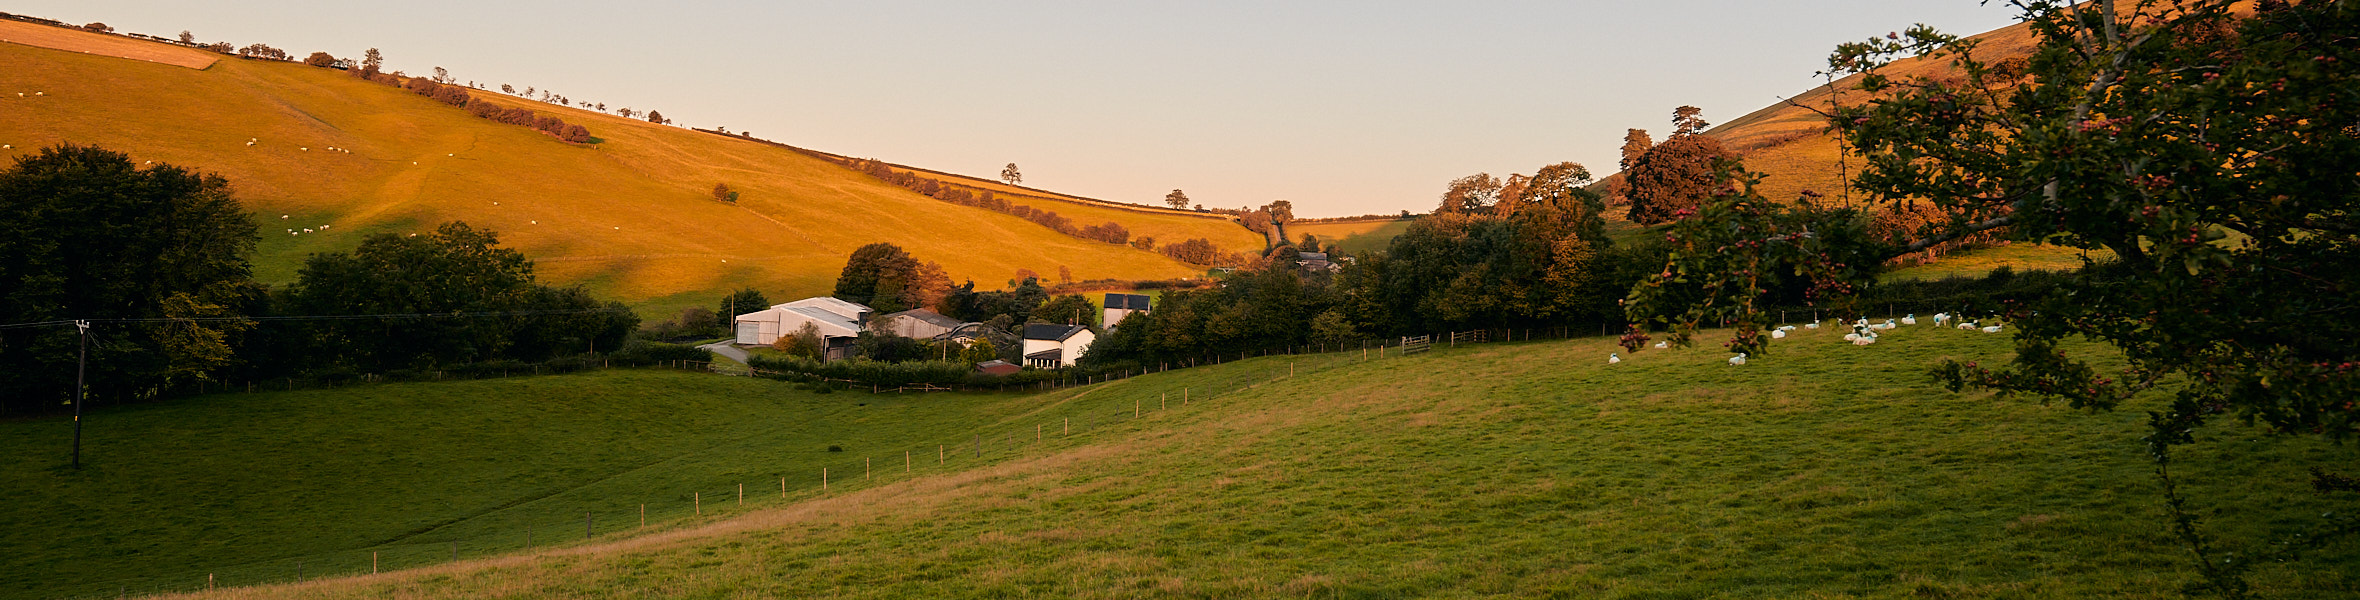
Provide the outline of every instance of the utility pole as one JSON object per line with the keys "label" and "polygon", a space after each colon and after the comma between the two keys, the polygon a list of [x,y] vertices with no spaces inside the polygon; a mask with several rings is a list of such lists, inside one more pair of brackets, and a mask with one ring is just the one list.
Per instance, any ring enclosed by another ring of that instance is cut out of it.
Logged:
{"label": "utility pole", "polygon": [[77,370],[77,392],[74,405],[74,432],[71,467],[78,470],[79,466],[79,449],[82,429],[81,416],[83,400],[86,393],[85,380],[89,323],[85,320],[73,321],[80,334],[80,345]]}

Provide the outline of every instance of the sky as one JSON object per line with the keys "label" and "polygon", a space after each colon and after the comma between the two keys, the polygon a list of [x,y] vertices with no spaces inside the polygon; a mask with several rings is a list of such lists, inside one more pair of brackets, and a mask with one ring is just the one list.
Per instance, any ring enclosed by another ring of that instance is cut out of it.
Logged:
{"label": "sky", "polygon": [[1478,172],[1530,174],[1544,165],[1573,160],[1602,176],[1614,170],[1626,128],[1668,131],[1671,110],[1683,104],[1701,107],[1708,122],[1725,122],[1810,88],[1833,45],[1925,23],[1955,34],[1978,33],[2013,23],[2011,10],[1970,0],[1411,2],[813,2],[752,0],[651,2],[557,1],[4,0],[1,10],[169,37],[188,29],[202,42],[265,43],[302,57],[317,50],[348,58],[378,47],[390,69],[425,75],[438,65],[460,80],[534,87],[614,108],[655,109],[682,125],[727,129],[813,149],[988,178],[1015,162],[1028,186],[1116,201],[1157,204],[1173,188],[1210,207],[1239,207],[1289,199],[1300,217],[1431,211],[1449,180]]}

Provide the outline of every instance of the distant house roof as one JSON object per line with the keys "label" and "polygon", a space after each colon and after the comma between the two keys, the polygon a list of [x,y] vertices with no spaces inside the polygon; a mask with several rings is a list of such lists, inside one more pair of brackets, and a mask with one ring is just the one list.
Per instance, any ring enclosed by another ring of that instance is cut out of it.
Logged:
{"label": "distant house roof", "polygon": [[1079,326],[1036,323],[1027,325],[1025,329],[1024,338],[1030,340],[1049,340],[1062,342],[1087,328]]}
{"label": "distant house roof", "polygon": [[1112,309],[1149,310],[1151,301],[1148,295],[1134,294],[1107,293],[1105,297],[1105,308]]}
{"label": "distant house roof", "polygon": [[909,317],[933,325],[946,328],[956,328],[964,323],[924,308],[919,308],[888,314],[876,320],[884,321],[902,317]]}
{"label": "distant house roof", "polygon": [[1327,253],[1319,252],[1301,252],[1297,255],[1299,260],[1308,261],[1326,261],[1330,258]]}

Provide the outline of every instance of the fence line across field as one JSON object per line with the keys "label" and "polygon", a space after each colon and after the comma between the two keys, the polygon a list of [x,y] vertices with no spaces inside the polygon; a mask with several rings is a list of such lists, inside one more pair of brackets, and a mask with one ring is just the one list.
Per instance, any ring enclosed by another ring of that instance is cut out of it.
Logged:
{"label": "fence line across field", "polygon": [[[561,514],[522,518],[520,526],[462,538],[384,544],[364,549],[259,561],[185,572],[182,576],[118,580],[99,593],[59,598],[106,598],[137,592],[147,594],[200,591],[216,586],[267,584],[366,574],[542,548],[560,543],[585,541],[620,532],[677,526],[703,516],[701,497],[703,491],[720,491],[736,499],[729,512],[760,508],[760,503],[747,501],[742,480],[717,489],[693,489],[671,501],[616,503],[612,509],[583,511],[575,522],[570,508]],[[1119,421],[1141,421],[1163,412],[1194,407],[1208,397],[1216,398],[1295,378],[1304,372],[1296,360],[1268,371],[1255,370],[1217,380],[1215,390],[1192,384],[1172,389],[1141,389],[1125,411],[1117,397],[1102,397],[1117,403],[1034,423],[1032,449],[1090,434]],[[1432,351],[1435,338],[1449,339],[1452,345],[1535,340],[1535,328],[1459,331],[1377,340],[1299,346],[1261,351],[1260,356],[1322,357],[1310,374],[1374,360]],[[955,447],[976,460],[1015,458],[1025,449],[1018,423],[957,436],[962,443],[937,444],[939,473],[916,474],[914,456],[926,443],[904,449],[903,481],[970,468],[947,466]],[[795,487],[796,474],[777,475],[780,492],[772,506],[840,494],[843,487],[862,489],[885,484],[893,472],[873,470],[874,455],[864,455],[856,462],[864,476],[856,482],[838,483],[830,473],[856,463],[839,461],[821,465],[801,477],[807,485]],[[1110,384],[1145,375],[1235,361],[1217,356],[1065,381],[1041,382],[1050,390]],[[727,372],[710,361],[666,360],[647,367],[736,376],[785,375],[751,370],[745,373]],[[923,384],[878,388],[878,393],[958,391],[950,387]],[[1543,339],[1576,339],[1570,327],[1537,329]],[[1256,352],[1245,352],[1239,358],[1256,358]]]}

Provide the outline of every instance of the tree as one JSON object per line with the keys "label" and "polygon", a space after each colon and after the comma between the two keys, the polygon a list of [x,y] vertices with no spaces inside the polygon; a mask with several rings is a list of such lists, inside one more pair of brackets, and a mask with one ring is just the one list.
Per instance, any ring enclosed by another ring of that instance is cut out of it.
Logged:
{"label": "tree", "polygon": [[739,196],[738,192],[729,187],[724,183],[717,183],[710,194],[713,199],[719,201],[733,204],[737,202]]}
{"label": "tree", "polygon": [[1493,204],[1497,202],[1500,190],[1505,186],[1502,181],[1486,173],[1478,173],[1451,181],[1442,197],[1436,212],[1443,213],[1480,214],[1487,213]]}
{"label": "tree", "polygon": [[319,52],[315,51],[308,56],[303,62],[310,66],[326,68],[334,65],[336,61],[335,57],[325,52]]}
{"label": "tree", "polygon": [[814,323],[806,321],[794,332],[781,336],[773,342],[773,348],[792,356],[815,360],[823,358],[825,351],[825,340]]}
{"label": "tree", "polygon": [[1022,183],[1022,176],[1016,163],[1008,163],[999,176],[1006,184],[1015,185]]}
{"label": "tree", "polygon": [[1180,189],[1175,189],[1166,195],[1164,199],[1165,203],[1175,209],[1186,209],[1191,205],[1191,201],[1187,195]]}
{"label": "tree", "polygon": [[1309,233],[1305,233],[1296,245],[1299,251],[1304,252],[1321,252],[1321,246],[1318,238],[1314,235]]}
{"label": "tree", "polygon": [[1725,181],[1716,166],[1718,162],[1736,160],[1738,155],[1726,150],[1718,140],[1700,134],[1706,124],[1695,107],[1681,106],[1674,113],[1675,132],[1660,144],[1650,146],[1624,170],[1621,189],[1629,204],[1629,217],[1632,221],[1653,225],[1671,221],[1684,210],[1693,210],[1718,190]]}
{"label": "tree", "polygon": [[652,123],[661,124],[669,123],[669,120],[662,116],[660,112],[652,110],[647,112],[646,116],[646,120]]}
{"label": "tree", "polygon": [[1038,280],[1039,275],[1030,269],[1018,268],[1014,275],[1014,280],[1010,285],[1016,285],[1016,282],[1033,282]]}
{"label": "tree", "polygon": [[754,288],[741,288],[725,296],[717,305],[717,324],[725,328],[733,328],[735,316],[756,312],[770,308],[771,304],[764,294]]}
{"label": "tree", "polygon": [[1291,202],[1286,200],[1276,200],[1260,209],[1260,211],[1267,214],[1277,242],[1284,245],[1289,239],[1286,230],[1286,225],[1295,219],[1291,209]]}
{"label": "tree", "polygon": [[1626,171],[1632,168],[1653,146],[1652,138],[1647,131],[1643,129],[1632,128],[1627,130],[1621,150],[1620,169]]}
{"label": "tree", "polygon": [[83,26],[83,29],[93,32],[102,33],[110,33],[114,31],[112,27],[107,25],[102,22],[92,22]]}
{"label": "tree", "polygon": [[1059,265],[1058,269],[1059,279],[1061,283],[1070,284],[1074,282],[1072,271],[1068,266],[1063,265]]}
{"label": "tree", "polygon": [[184,30],[178,34],[178,40],[183,44],[189,44],[193,45],[195,42],[195,37],[191,31]]}
{"label": "tree", "polygon": [[[251,281],[249,258],[259,237],[249,215],[232,196],[229,182],[220,177],[162,163],[141,170],[125,155],[96,147],[67,144],[42,149],[0,172],[0,257],[0,324],[83,319],[175,319],[155,324],[95,323],[89,361],[92,397],[141,398],[181,382],[206,379],[230,361],[230,344],[252,323],[241,318],[261,292]],[[73,397],[78,336],[72,326],[12,331],[0,346],[0,408],[8,411],[51,410]]]}
{"label": "tree", "polygon": [[1099,311],[1087,298],[1079,294],[1067,294],[1054,297],[1036,307],[1030,314],[1030,321],[1058,324],[1078,325],[1096,328],[1098,324]]}
{"label": "tree", "polygon": [[837,281],[833,296],[843,300],[869,306],[881,314],[895,312],[915,307],[917,298],[912,288],[920,265],[912,256],[894,244],[879,242],[862,246],[851,254]]}
{"label": "tree", "polygon": [[958,359],[962,362],[973,364],[997,359],[1000,351],[995,344],[987,338],[979,337],[970,342],[959,352]]}
{"label": "tree", "polygon": [[382,72],[383,59],[379,50],[375,48],[370,48],[365,51],[362,63],[362,68],[361,72],[367,75],[373,75]]}
{"label": "tree", "polygon": [[516,92],[515,88],[510,84],[500,84],[500,90],[504,93],[514,95]]}
{"label": "tree", "polygon": [[[531,262],[514,249],[499,247],[495,232],[474,229],[462,222],[449,222],[427,235],[399,236],[385,232],[366,237],[354,251],[312,254],[298,273],[298,281],[288,289],[286,307],[296,314],[319,315],[449,314],[537,310],[596,311],[604,307],[577,289],[552,289],[536,285]],[[540,359],[559,351],[562,339],[574,350],[586,350],[593,345],[616,348],[630,329],[613,330],[622,318],[636,324],[637,319],[624,309],[585,318],[581,315],[518,316],[512,319],[480,318],[440,318],[332,321],[312,326],[312,347],[339,349],[322,355],[330,362],[367,370],[410,368],[496,359]]]}
{"label": "tree", "polygon": [[[1828,62],[1835,75],[1861,74],[1857,85],[1871,100],[1829,110],[1828,123],[1864,161],[1851,187],[1866,205],[1931,204],[1945,215],[1905,235],[1886,239],[1866,234],[1857,211],[1778,205],[1740,189],[1727,191],[1670,231],[1679,244],[1664,272],[1633,289],[1630,315],[1674,326],[1681,342],[1701,321],[1727,319],[1737,323],[1730,346],[1739,351],[1764,349],[1761,279],[1784,274],[1805,279],[1824,301],[1840,303],[1871,283],[1882,260],[1975,234],[2110,252],[2114,260],[2092,260],[2065,282],[2030,300],[1980,308],[2002,315],[2017,349],[2004,366],[1944,360],[1933,374],[1954,390],[1976,388],[2062,401],[2075,409],[2110,410],[2145,392],[2170,391],[2148,414],[2145,450],[2160,481],[2168,530],[2186,546],[2202,579],[2192,591],[2244,597],[2247,565],[2296,561],[2311,549],[2352,537],[2356,481],[2348,454],[2316,455],[2307,486],[2336,505],[2327,517],[2255,515],[2256,504],[2202,507],[2181,494],[2181,446],[2260,435],[2313,436],[2344,442],[2360,432],[2359,321],[2344,316],[2360,283],[2359,179],[2349,172],[2360,160],[2360,102],[2355,102],[2360,14],[2345,2],[2030,3],[2028,2],[2021,4],[2036,43],[2031,60],[1995,62],[1977,54],[1978,44],[1924,27],[1839,47]],[[1950,61],[1956,77],[1896,79],[1875,69],[1905,54]],[[2122,367],[2105,367],[2063,344],[2074,337],[2104,342],[2121,353]],[[2284,531],[2277,540],[2234,539],[2222,531]],[[2250,503],[2272,503],[2264,483],[2293,484],[2255,479]],[[2270,527],[2210,527],[2208,521],[2275,521]]]}
{"label": "tree", "polygon": [[446,68],[437,66],[432,68],[434,73],[431,79],[436,83],[449,84],[453,83]]}

